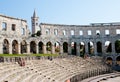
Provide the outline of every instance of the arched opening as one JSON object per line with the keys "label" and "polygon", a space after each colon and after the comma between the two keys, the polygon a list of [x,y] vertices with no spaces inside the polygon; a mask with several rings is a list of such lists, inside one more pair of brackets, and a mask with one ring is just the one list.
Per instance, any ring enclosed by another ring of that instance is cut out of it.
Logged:
{"label": "arched opening", "polygon": [[96,30],[96,35],[100,35],[100,30]]}
{"label": "arched opening", "polygon": [[39,42],[38,45],[38,49],[40,54],[44,53],[43,52],[43,42]]}
{"label": "arched opening", "polygon": [[84,42],[80,42],[80,56],[83,57],[84,57],[85,53],[85,43]]}
{"label": "arched opening", "polygon": [[97,42],[97,51],[98,53],[102,53],[102,44],[99,40],[99,42]]}
{"label": "arched opening", "polygon": [[115,49],[116,53],[120,53],[120,40],[116,40],[118,41],[115,41]]}
{"label": "arched opening", "polygon": [[105,49],[106,53],[111,53],[112,51],[112,46],[110,41],[106,41],[105,44]]}
{"label": "arched opening", "polygon": [[114,60],[110,57],[109,56],[106,60],[106,64],[108,65],[112,65],[113,61]]}
{"label": "arched opening", "polygon": [[4,39],[3,46],[3,54],[9,54],[9,43],[7,39]]}
{"label": "arched opening", "polygon": [[77,52],[76,47],[76,42],[72,42],[71,45],[71,49],[72,55],[76,55],[76,50]]}
{"label": "arched opening", "polygon": [[89,55],[93,55],[94,53],[94,46],[93,42],[89,41],[91,42],[88,42],[88,53]]}
{"label": "arched opening", "polygon": [[52,53],[52,43],[51,42],[47,42],[46,47],[47,53]]}
{"label": "arched opening", "polygon": [[120,66],[120,57],[119,55],[116,59],[116,65]]}
{"label": "arched opening", "polygon": [[30,52],[35,54],[36,52],[36,45],[35,41],[31,41],[30,44]]}
{"label": "arched opening", "polygon": [[14,54],[18,54],[18,42],[15,40],[13,40],[12,45],[12,53]]}
{"label": "arched opening", "polygon": [[68,53],[68,44],[69,43],[65,42],[63,44],[63,51],[64,53]]}
{"label": "arched opening", "polygon": [[27,44],[25,40],[24,39],[21,43],[21,53],[27,53]]}
{"label": "arched opening", "polygon": [[55,46],[54,44],[55,48],[55,53],[58,53],[56,54],[60,53],[60,43],[59,42],[55,42]]}

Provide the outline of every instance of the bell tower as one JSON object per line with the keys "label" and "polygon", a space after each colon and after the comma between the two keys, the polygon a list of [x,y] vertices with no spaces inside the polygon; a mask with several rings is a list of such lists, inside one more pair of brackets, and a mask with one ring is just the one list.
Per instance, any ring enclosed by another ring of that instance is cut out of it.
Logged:
{"label": "bell tower", "polygon": [[39,23],[39,18],[36,14],[36,13],[35,9],[32,17],[31,16],[32,29],[32,34],[38,33],[36,32],[40,30]]}

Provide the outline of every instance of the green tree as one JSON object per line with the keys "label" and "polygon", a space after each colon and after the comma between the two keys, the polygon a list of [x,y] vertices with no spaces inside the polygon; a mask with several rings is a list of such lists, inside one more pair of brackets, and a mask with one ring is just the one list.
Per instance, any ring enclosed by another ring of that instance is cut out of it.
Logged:
{"label": "green tree", "polygon": [[115,43],[115,49],[117,53],[120,53],[120,40],[117,40]]}
{"label": "green tree", "polygon": [[37,31],[36,35],[39,36],[41,35],[41,31]]}
{"label": "green tree", "polygon": [[31,37],[35,37],[36,34],[32,34]]}

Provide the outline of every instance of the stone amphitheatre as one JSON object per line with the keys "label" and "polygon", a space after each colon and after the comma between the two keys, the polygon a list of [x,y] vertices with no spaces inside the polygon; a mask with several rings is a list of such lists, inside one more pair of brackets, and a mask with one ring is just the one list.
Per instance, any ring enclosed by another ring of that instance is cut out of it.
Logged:
{"label": "stone amphitheatre", "polygon": [[[39,18],[34,10],[33,16],[31,18],[32,32],[30,32],[28,25],[26,20],[18,18],[16,18],[4,15],[0,15],[0,54],[21,54],[26,55],[28,56],[12,57],[0,57],[0,82],[104,82],[104,80],[108,80],[110,78],[119,78],[120,74],[120,73],[112,69],[117,69],[117,71],[120,67],[120,24],[119,22],[109,23],[93,23],[89,25],[67,25],[57,24],[39,23]],[[31,56],[31,54],[58,54],[58,56]]]}

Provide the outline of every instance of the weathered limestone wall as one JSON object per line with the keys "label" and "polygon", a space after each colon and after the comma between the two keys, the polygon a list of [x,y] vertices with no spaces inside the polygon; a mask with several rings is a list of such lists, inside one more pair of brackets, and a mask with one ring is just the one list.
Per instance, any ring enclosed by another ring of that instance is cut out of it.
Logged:
{"label": "weathered limestone wall", "polygon": [[[9,54],[13,54],[13,50],[14,46],[13,45],[13,41],[16,41],[17,45],[16,51],[17,50],[18,54],[21,54],[21,46],[22,41],[25,41],[26,43],[26,53],[32,53],[30,50],[36,48],[35,53],[39,53],[39,42],[41,42],[43,43],[42,47],[43,49],[43,53],[48,53],[46,49],[47,47],[47,43],[50,42],[51,42],[51,49],[52,49],[50,53],[55,53],[55,44],[57,41],[60,45],[60,54],[64,54],[63,45],[64,42],[68,43],[68,54],[72,54],[71,52],[72,50],[71,43],[74,42],[76,43],[76,55],[80,55],[80,42],[84,42],[85,46],[85,53],[88,53],[88,44],[89,42],[93,42],[94,50],[94,54],[98,54],[97,49],[97,42],[101,42],[102,48],[102,54],[106,54],[105,49],[105,43],[106,41],[110,41],[112,45],[112,53],[109,53],[113,56],[114,54],[118,54],[115,51],[115,41],[120,39],[120,33],[119,31],[117,35],[116,31],[119,30],[120,32],[120,23],[107,23],[84,25],[69,25],[51,24],[42,23],[39,25],[33,27],[39,27],[40,25],[41,34],[42,34],[39,38],[38,36],[34,37],[30,37],[29,32],[28,26],[27,25],[27,21],[22,19],[15,18],[3,15],[0,15],[0,54],[4,53],[3,52],[3,46],[5,45],[4,40],[6,40],[8,41],[7,45],[9,46]],[[35,46],[33,47],[32,48],[30,42],[35,42]],[[36,24],[40,21],[34,21],[35,25]],[[12,29],[12,25],[13,25],[15,29]],[[7,25],[6,26],[4,25],[3,24],[3,23]],[[36,18],[38,19],[37,16]],[[106,32],[107,30],[107,34]],[[97,34],[98,33],[100,34]]]}
{"label": "weathered limestone wall", "polygon": [[[0,16],[0,30],[2,34],[9,35],[10,37],[10,35],[12,36],[16,36],[20,37],[24,35],[24,36],[28,36],[28,30],[27,21],[22,19],[15,18],[7,16],[1,15]],[[15,27],[15,30],[12,30],[12,26],[14,23]],[[6,23],[6,27],[4,28],[3,22],[4,23]],[[22,29],[24,29],[24,34],[22,33]]]}
{"label": "weathered limestone wall", "polygon": [[0,54],[4,53],[3,52],[4,39],[5,40],[9,41],[8,42],[9,48],[9,54],[12,54],[12,47],[13,49],[12,45],[13,47],[12,43],[15,39],[16,40],[18,44],[18,49],[17,47],[19,55],[20,53],[21,48],[20,50],[20,44],[22,41],[23,40],[29,36],[29,30],[27,25],[27,21],[25,20],[16,18],[3,15],[0,15]]}
{"label": "weathered limestone wall", "polygon": [[[42,32],[41,39],[42,37],[41,41],[42,41],[44,45],[48,42],[50,41],[54,46],[55,42],[59,42],[61,46],[62,45],[63,47],[63,42],[67,42],[69,46],[68,49],[68,53],[71,54],[71,42],[76,42],[77,51],[77,55],[81,54],[80,53],[79,51],[80,45],[79,47],[80,42],[84,42],[85,44],[85,50],[86,48],[85,52],[88,53],[88,44],[90,41],[94,43],[94,54],[98,54],[97,51],[97,42],[101,42],[102,48],[102,54],[106,54],[105,49],[105,43],[106,41],[110,41],[112,45],[112,53],[108,53],[112,55],[115,54],[116,54],[115,49],[115,41],[120,39],[120,32],[117,35],[116,31],[118,30],[120,31],[120,23],[110,23],[106,24],[108,23],[99,24],[83,25],[67,25],[51,24],[42,23],[40,24],[41,28],[41,34]],[[58,32],[57,36],[56,34],[55,36],[54,32],[57,28]],[[46,34],[46,29],[49,29],[50,34]],[[71,30],[75,31],[74,32],[74,35],[71,35]],[[67,35],[63,35],[63,30],[65,30],[66,34]],[[82,31],[83,33],[83,35],[80,35],[79,31]],[[91,31],[91,35],[88,35],[88,31]],[[101,34],[97,35],[97,31],[101,32],[99,33]],[[106,30],[108,31],[106,34]],[[63,51],[62,49],[61,51]]]}

